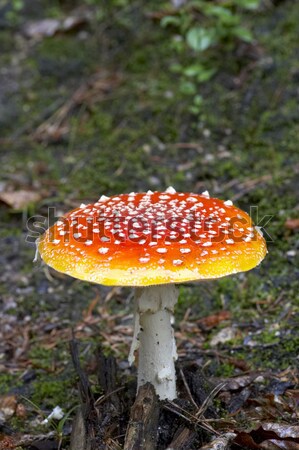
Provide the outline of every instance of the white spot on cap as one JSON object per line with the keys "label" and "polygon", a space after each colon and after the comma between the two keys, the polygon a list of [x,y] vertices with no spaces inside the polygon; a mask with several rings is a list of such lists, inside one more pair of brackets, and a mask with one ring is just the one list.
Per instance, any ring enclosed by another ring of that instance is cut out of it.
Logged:
{"label": "white spot on cap", "polygon": [[158,248],[156,251],[159,253],[164,254],[162,253],[167,253],[167,249],[165,248]]}
{"label": "white spot on cap", "polygon": [[173,265],[179,265],[183,264],[183,261],[179,259],[175,260],[173,260]]}
{"label": "white spot on cap", "polygon": [[108,237],[104,236],[99,239],[103,242],[110,242],[110,239]]}
{"label": "white spot on cap", "polygon": [[101,254],[106,254],[109,250],[110,249],[106,247],[102,247],[98,249],[98,252]]}
{"label": "white spot on cap", "polygon": [[73,236],[76,240],[77,239],[81,237],[83,235],[80,233],[74,233]]}
{"label": "white spot on cap", "polygon": [[202,245],[202,246],[207,247],[212,245],[212,243],[208,241],[209,242],[204,242]]}
{"label": "white spot on cap", "polygon": [[139,262],[142,263],[146,263],[150,261],[150,258],[148,257],[141,257],[140,259],[139,257]]}
{"label": "white spot on cap", "polygon": [[228,200],[223,203],[227,206],[232,206],[233,204],[234,203],[230,200]]}
{"label": "white spot on cap", "polygon": [[210,198],[210,195],[208,191],[207,190],[203,192],[202,193],[201,195],[207,198]]}
{"label": "white spot on cap", "polygon": [[180,249],[180,251],[182,254],[186,254],[191,252],[191,249],[187,248],[184,248]]}
{"label": "white spot on cap", "polygon": [[162,200],[166,200],[170,198],[170,196],[168,195],[163,195],[163,194],[159,196],[159,199]]}
{"label": "white spot on cap", "polygon": [[56,239],[52,241],[54,245],[55,244],[56,245],[60,243],[60,240],[58,239]]}
{"label": "white spot on cap", "polygon": [[80,205],[80,208],[86,208],[87,205],[83,203]]}
{"label": "white spot on cap", "polygon": [[176,190],[171,186],[169,186],[166,190],[165,192],[171,194],[175,194],[176,192]]}
{"label": "white spot on cap", "polygon": [[92,245],[92,240],[87,240],[85,243],[85,245],[89,246]]}
{"label": "white spot on cap", "polygon": [[234,244],[235,243],[233,239],[227,239],[225,242],[228,244]]}
{"label": "white spot on cap", "polygon": [[150,190],[149,190],[145,193],[148,195],[152,195],[154,193]]}
{"label": "white spot on cap", "polygon": [[108,198],[110,197],[108,197],[104,195],[102,195],[98,201],[99,202],[104,202],[110,199]]}

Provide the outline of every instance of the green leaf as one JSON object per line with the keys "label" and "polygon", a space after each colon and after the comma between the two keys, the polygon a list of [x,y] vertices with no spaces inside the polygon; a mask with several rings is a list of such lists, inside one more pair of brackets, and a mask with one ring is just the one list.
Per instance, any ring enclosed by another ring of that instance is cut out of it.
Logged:
{"label": "green leaf", "polygon": [[243,8],[250,10],[254,10],[259,8],[260,4],[260,0],[238,0],[237,5]]}
{"label": "green leaf", "polygon": [[194,83],[185,81],[182,81],[180,84],[180,92],[185,95],[192,95],[196,94],[196,87]]}
{"label": "green leaf", "polygon": [[236,37],[237,37],[242,40],[249,43],[253,41],[253,36],[251,32],[251,31],[244,27],[238,26],[240,27],[234,27],[231,32]]}
{"label": "green leaf", "polygon": [[216,73],[217,69],[215,68],[205,68],[199,73],[198,73],[197,77],[197,81],[202,83],[207,81],[211,79],[214,74]]}
{"label": "green leaf", "polygon": [[203,69],[204,71],[204,66],[201,64],[192,64],[184,69],[183,73],[188,77],[193,77],[198,75]]}
{"label": "green leaf", "polygon": [[16,11],[21,11],[23,9],[24,5],[24,1],[22,0],[14,0],[13,3],[13,9]]}
{"label": "green leaf", "polygon": [[174,73],[180,73],[184,70],[182,70],[182,65],[178,63],[175,63],[170,66],[170,70]]}
{"label": "green leaf", "polygon": [[193,100],[194,105],[198,107],[202,105],[203,103],[203,98],[202,96],[198,94],[198,95],[195,96]]}
{"label": "green leaf", "polygon": [[205,29],[206,28],[193,27],[187,32],[186,37],[187,44],[194,50],[199,51],[203,51],[209,48],[215,41],[215,34],[213,30]]}
{"label": "green leaf", "polygon": [[160,23],[162,27],[166,27],[171,25],[172,26],[180,26],[181,22],[180,18],[175,16],[166,16],[162,18]]}
{"label": "green leaf", "polygon": [[196,80],[201,83],[209,80],[216,73],[217,69],[215,68],[210,67],[206,67],[201,64],[194,64],[189,66],[184,69],[183,74],[188,77],[196,77]]}
{"label": "green leaf", "polygon": [[227,8],[221,6],[213,5],[207,5],[206,9],[205,10],[205,14],[208,15],[219,17],[220,19],[223,18],[229,18],[232,16],[232,12]]}

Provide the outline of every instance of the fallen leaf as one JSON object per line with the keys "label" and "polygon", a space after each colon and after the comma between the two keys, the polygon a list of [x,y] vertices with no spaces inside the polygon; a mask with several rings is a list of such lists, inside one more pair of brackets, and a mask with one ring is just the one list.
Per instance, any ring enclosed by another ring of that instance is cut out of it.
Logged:
{"label": "fallen leaf", "polygon": [[215,347],[219,344],[221,344],[230,341],[236,337],[237,331],[237,330],[231,327],[226,327],[221,330],[215,335],[213,337],[210,342],[211,347]]}
{"label": "fallen leaf", "polygon": [[209,330],[214,327],[218,325],[220,323],[231,318],[231,313],[228,311],[222,311],[217,314],[214,314],[203,318],[197,321],[197,324],[205,330]]}
{"label": "fallen leaf", "polygon": [[299,228],[299,219],[287,219],[285,223],[285,228],[289,229],[290,230],[298,230]]}
{"label": "fallen leaf", "polygon": [[233,395],[233,396],[228,406],[228,410],[230,414],[234,414],[242,408],[251,394],[251,390],[248,388],[244,388],[240,393]]}
{"label": "fallen leaf", "polygon": [[225,379],[225,385],[223,390],[225,390],[234,391],[247,386],[253,382],[258,376],[257,374],[253,374],[249,375],[245,375],[237,377]]}
{"label": "fallen leaf", "polygon": [[264,450],[298,450],[299,448],[299,447],[298,443],[291,441],[282,440],[270,439],[260,444],[260,448]]}
{"label": "fallen leaf", "polygon": [[15,449],[15,443],[12,437],[6,435],[0,434],[0,450],[6,450]]}
{"label": "fallen leaf", "polygon": [[14,210],[21,210],[26,209],[29,205],[37,202],[41,199],[41,195],[37,192],[29,190],[19,190],[15,191],[6,191],[0,193],[0,201],[4,202]]}
{"label": "fallen leaf", "polygon": [[244,449],[244,448],[253,450],[258,449],[260,449],[260,447],[253,439],[251,435],[247,433],[242,431],[243,432],[238,433],[236,439],[235,437],[234,443],[237,444],[240,449]]}
{"label": "fallen leaf", "polygon": [[284,423],[264,422],[256,428],[247,433],[243,431],[238,433],[234,441],[234,442],[243,448],[245,447],[249,449],[278,450],[298,450],[299,446],[299,425],[291,425]]}
{"label": "fallen leaf", "polygon": [[266,422],[268,423],[264,423],[260,426],[266,431],[271,431],[275,433],[278,437],[283,438],[294,438],[299,439],[299,425],[291,425],[283,423],[276,423]]}
{"label": "fallen leaf", "polygon": [[26,37],[31,38],[35,38],[39,39],[45,37],[51,37],[58,33],[65,33],[79,28],[86,24],[90,19],[91,16],[90,11],[85,8],[79,8],[73,11],[69,16],[63,19],[54,19],[48,18],[36,21],[30,21],[25,24],[23,28],[23,32]]}
{"label": "fallen leaf", "polygon": [[283,395],[287,389],[288,389],[295,386],[293,382],[289,380],[287,381],[283,381],[276,379],[272,379],[267,387],[266,391],[275,395]]}
{"label": "fallen leaf", "polygon": [[245,372],[250,370],[250,365],[245,360],[236,358],[230,358],[232,357],[228,358],[227,359],[230,364],[231,364],[235,367]]}
{"label": "fallen leaf", "polygon": [[16,408],[16,416],[20,418],[25,418],[27,414],[27,412],[25,406],[23,404],[19,403]]}
{"label": "fallen leaf", "polygon": [[0,412],[1,414],[4,418],[6,420],[13,416],[15,414],[17,406],[17,399],[15,395],[6,395],[1,397],[0,398]]}
{"label": "fallen leaf", "polygon": [[206,445],[202,447],[200,447],[200,450],[225,450],[229,448],[228,446],[232,440],[236,437],[236,433],[225,433],[225,434],[221,436],[214,439],[213,440],[213,441]]}
{"label": "fallen leaf", "polygon": [[57,19],[44,19],[38,21],[26,23],[23,29],[25,36],[30,38],[37,37],[49,37],[54,35],[59,29],[61,25],[60,26],[60,21]]}

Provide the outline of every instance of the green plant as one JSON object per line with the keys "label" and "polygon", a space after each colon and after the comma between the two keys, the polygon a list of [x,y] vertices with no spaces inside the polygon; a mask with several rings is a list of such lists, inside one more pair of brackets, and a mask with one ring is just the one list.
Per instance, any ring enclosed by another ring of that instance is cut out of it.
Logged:
{"label": "green plant", "polygon": [[208,0],[192,0],[161,19],[160,26],[171,28],[174,32],[172,46],[178,55],[182,55],[182,61],[172,65],[171,69],[181,76],[180,90],[184,94],[192,94],[194,99],[190,112],[199,113],[202,106],[202,99],[198,93],[198,84],[203,83],[211,79],[219,69],[220,63],[216,53],[219,48],[226,51],[232,49],[237,40],[252,42],[253,38],[251,31],[243,23],[242,12],[256,10],[259,6],[260,0],[217,0],[212,2]]}
{"label": "green plant", "polygon": [[5,19],[12,25],[16,25],[21,21],[21,17],[22,17],[21,13],[24,7],[24,0],[12,0],[9,2],[3,4],[7,6],[7,10],[5,13]]}
{"label": "green plant", "polygon": [[72,413],[78,408],[78,405],[75,405],[71,408],[65,413],[62,412],[62,417],[58,419],[48,416],[48,420],[46,415],[38,405],[29,399],[23,396],[22,398],[29,404],[32,408],[43,420],[40,425],[44,426],[51,427],[55,433],[58,440],[58,450],[62,449],[61,448],[64,436],[64,426],[68,420],[72,420],[71,417]]}

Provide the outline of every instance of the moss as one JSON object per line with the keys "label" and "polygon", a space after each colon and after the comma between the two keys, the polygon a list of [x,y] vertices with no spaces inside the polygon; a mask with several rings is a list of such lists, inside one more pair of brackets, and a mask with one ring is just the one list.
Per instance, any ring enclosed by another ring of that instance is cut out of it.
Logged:
{"label": "moss", "polygon": [[49,380],[49,376],[45,377],[40,377],[39,380],[32,382],[32,393],[29,400],[43,410],[53,408],[58,405],[60,406],[63,405],[64,409],[68,409],[78,402],[75,398],[70,395],[66,396],[66,392],[70,392],[73,386],[74,380],[68,379],[70,380],[57,379]]}
{"label": "moss", "polygon": [[22,383],[17,378],[17,377],[11,374],[7,373],[0,373],[0,391],[1,395],[4,395],[12,390],[12,387],[15,388],[19,387]]}
{"label": "moss", "polygon": [[225,378],[226,377],[230,377],[234,375],[235,368],[232,364],[228,363],[220,363],[215,372],[215,375],[221,377]]}

